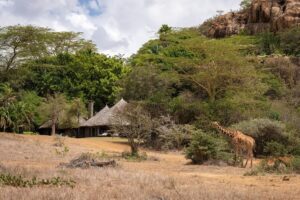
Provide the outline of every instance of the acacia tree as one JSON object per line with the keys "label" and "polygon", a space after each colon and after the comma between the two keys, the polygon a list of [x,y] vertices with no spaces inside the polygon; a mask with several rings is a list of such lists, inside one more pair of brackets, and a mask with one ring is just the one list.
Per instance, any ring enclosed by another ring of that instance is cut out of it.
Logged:
{"label": "acacia tree", "polygon": [[128,104],[122,112],[118,112],[114,117],[113,122],[112,120],[113,125],[114,123],[113,130],[115,133],[124,134],[127,139],[128,139],[128,143],[130,146],[132,155],[138,155],[139,149],[140,146],[143,141],[151,132],[153,127],[153,123],[149,114],[143,109],[141,105],[137,104]]}
{"label": "acacia tree", "polygon": [[46,49],[43,43],[41,43],[42,37],[50,29],[30,26],[21,26],[12,26],[4,27],[0,28],[0,52],[1,50],[0,59],[0,66],[2,71],[8,71],[14,68],[26,60],[33,57],[37,56],[46,50]]}
{"label": "acacia tree", "polygon": [[95,45],[90,41],[85,40],[81,38],[81,33],[69,32],[55,32],[50,29],[46,28],[31,26],[22,26],[18,25],[16,26],[0,27],[0,70],[6,72],[17,67],[22,63],[29,60],[32,60],[51,55],[57,55],[63,53],[74,53],[80,50],[86,49],[90,49],[95,50]]}
{"label": "acacia tree", "polygon": [[178,71],[182,76],[183,80],[191,83],[194,88],[196,92],[204,94],[210,102],[214,102],[217,98],[221,98],[230,93],[237,91],[241,92],[246,90],[251,91],[252,85],[258,86],[259,81],[260,77],[256,71],[253,65],[245,59],[241,58],[241,54],[240,54],[237,49],[240,48],[224,41],[218,41],[212,40],[206,42],[205,47],[205,53],[206,57],[201,63],[194,65],[183,66],[178,69]]}
{"label": "acacia tree", "polygon": [[67,101],[65,95],[61,94],[54,94],[53,96],[47,97],[49,98],[45,101],[47,102],[42,103],[40,109],[40,113],[41,117],[45,123],[46,122],[49,121],[51,125],[51,135],[55,135],[56,133],[56,126],[57,126],[60,119],[62,119],[65,110],[66,112],[67,108]]}

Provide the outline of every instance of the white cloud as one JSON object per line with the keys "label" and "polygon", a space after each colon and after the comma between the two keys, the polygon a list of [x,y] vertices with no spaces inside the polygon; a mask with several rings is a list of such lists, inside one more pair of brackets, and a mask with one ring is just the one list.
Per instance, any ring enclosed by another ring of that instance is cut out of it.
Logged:
{"label": "white cloud", "polygon": [[174,27],[182,27],[197,26],[205,20],[215,15],[217,10],[223,10],[227,11],[237,9],[241,0],[139,0],[32,0],[28,1],[20,0],[0,0],[0,24],[4,26],[18,24],[30,24],[49,27],[59,31],[74,31],[83,32],[85,37],[94,41],[102,52],[110,54],[124,54],[128,56],[137,51],[141,45],[154,36],[161,24],[167,24]]}

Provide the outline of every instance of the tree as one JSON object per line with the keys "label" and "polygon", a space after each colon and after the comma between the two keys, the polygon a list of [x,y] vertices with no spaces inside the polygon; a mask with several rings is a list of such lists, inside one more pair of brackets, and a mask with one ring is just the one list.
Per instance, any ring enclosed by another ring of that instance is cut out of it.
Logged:
{"label": "tree", "polygon": [[44,122],[50,121],[52,132],[51,130],[51,135],[55,135],[56,133],[56,126],[58,125],[59,119],[60,121],[63,117],[64,112],[67,110],[67,101],[65,95],[61,94],[54,94],[53,96],[49,96],[46,102],[42,103],[40,109],[40,115]]}
{"label": "tree", "polygon": [[279,33],[280,40],[280,44],[281,48],[285,54],[289,55],[300,56],[300,30],[299,26],[296,26],[296,27],[289,29],[286,30],[286,31]]}
{"label": "tree", "polygon": [[198,64],[190,64],[186,66],[181,66],[177,68],[178,72],[182,74],[182,78],[186,81],[191,83],[196,92],[212,103],[217,99],[224,98],[228,94],[238,91],[240,92],[248,90],[248,94],[252,89],[254,84],[259,87],[260,78],[253,65],[242,58],[237,46],[234,44],[228,43],[224,40],[212,40],[205,42],[205,58]]}
{"label": "tree", "polygon": [[74,53],[81,50],[87,50],[85,49],[95,50],[95,45],[90,41],[85,40],[80,37],[82,33],[66,32],[55,32],[50,29],[46,28],[31,26],[22,26],[18,25],[16,26],[12,26],[4,27],[0,28],[0,70],[6,72],[17,67],[21,64],[29,60],[34,60],[43,57],[51,55],[57,55],[63,53]]}
{"label": "tree", "polygon": [[8,85],[2,84],[0,87],[0,127],[5,131],[9,129],[16,132],[19,132],[19,128],[25,129],[29,130],[32,129],[38,117],[37,110],[37,106],[38,108],[40,102],[40,98],[33,92],[14,92]]}
{"label": "tree", "polygon": [[160,28],[158,32],[159,35],[161,35],[169,33],[172,31],[172,28],[166,24],[163,24]]}
{"label": "tree", "polygon": [[82,33],[70,32],[48,32],[46,36],[47,36],[48,50],[50,55],[69,54],[73,54],[79,51],[83,51],[87,50],[92,51],[96,51],[96,46],[92,42],[81,38]]}
{"label": "tree", "polygon": [[48,94],[61,93],[65,93],[68,97],[73,98],[81,97],[86,101],[95,101],[96,108],[100,108],[107,103],[112,104],[120,90],[121,89],[118,82],[126,73],[127,69],[122,59],[115,57],[111,57],[88,50],[77,52],[75,55],[67,53],[41,59],[27,64],[28,72],[25,79],[25,89],[37,91],[38,95],[45,96]]}
{"label": "tree", "polygon": [[113,123],[115,124],[113,128],[114,132],[121,134],[124,134],[127,139],[131,149],[131,154],[134,155],[138,155],[140,145],[144,141],[142,140],[150,134],[151,134],[153,123],[149,114],[143,109],[141,105],[137,104],[130,104],[125,107],[124,111],[120,112],[114,116],[114,121]]}
{"label": "tree", "polygon": [[69,102],[69,104],[66,109],[62,118],[63,118],[60,123],[59,126],[63,128],[79,128],[81,119],[87,117],[87,111],[86,107],[84,103],[81,98],[76,98]]}
{"label": "tree", "polygon": [[240,5],[242,9],[246,9],[250,7],[252,2],[252,0],[242,0],[242,3],[241,1]]}
{"label": "tree", "polygon": [[0,58],[0,63],[1,71],[8,71],[16,67],[21,63],[33,57],[37,56],[42,52],[46,52],[46,47],[40,42],[42,39],[42,35],[46,33],[50,29],[30,26],[21,26],[12,26],[4,27],[0,28],[0,51],[2,52]]}

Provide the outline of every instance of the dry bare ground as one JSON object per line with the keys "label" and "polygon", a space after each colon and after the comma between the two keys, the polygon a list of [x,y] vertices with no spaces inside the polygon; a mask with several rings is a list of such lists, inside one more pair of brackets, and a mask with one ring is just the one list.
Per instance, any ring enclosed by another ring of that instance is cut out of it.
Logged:
{"label": "dry bare ground", "polygon": [[13,199],[19,200],[48,199],[63,199],[82,200],[87,199],[91,200],[102,199],[145,199],[162,200],[217,199],[300,199],[300,177],[292,174],[289,181],[283,181],[281,175],[272,175],[247,177],[242,175],[250,169],[245,169],[230,167],[202,166],[187,165],[188,162],[181,153],[168,153],[146,152],[150,155],[159,158],[159,161],[132,162],[128,162],[124,160],[118,160],[119,166],[114,168],[69,169],[58,167],[61,162],[67,162],[84,152],[91,152],[95,153],[104,151],[108,153],[117,152],[121,152],[129,149],[127,145],[121,142],[117,139],[102,139],[96,138],[76,139],[68,138],[64,141],[70,151],[64,156],[58,155],[55,149],[53,138],[46,136],[26,136],[0,133],[0,163],[5,169],[0,170],[14,174],[20,174],[26,177],[50,178],[58,176],[67,179],[72,179],[76,181],[76,186],[72,188],[65,186],[58,187],[54,186],[35,186],[31,188],[19,188],[4,186],[0,186],[0,200]]}

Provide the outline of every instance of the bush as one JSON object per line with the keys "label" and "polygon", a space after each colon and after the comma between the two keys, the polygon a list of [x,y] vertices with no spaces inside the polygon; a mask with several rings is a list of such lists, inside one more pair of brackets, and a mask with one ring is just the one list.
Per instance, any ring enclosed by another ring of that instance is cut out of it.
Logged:
{"label": "bush", "polygon": [[269,32],[266,32],[259,35],[259,39],[260,50],[262,54],[266,54],[269,55],[274,53],[279,50],[280,42],[280,40],[278,36],[273,33]]}
{"label": "bush", "polygon": [[300,157],[295,157],[292,161],[291,165],[292,171],[300,174]]}
{"label": "bush", "polygon": [[281,45],[280,43],[281,48],[285,54],[291,55],[300,56],[300,27],[294,27],[296,28],[289,29],[279,34]]}
{"label": "bush", "polygon": [[267,142],[265,147],[264,148],[264,153],[269,156],[274,156],[279,157],[277,156],[282,156],[286,155],[288,150],[286,148],[283,144],[273,141],[269,142]]}
{"label": "bush", "polygon": [[25,135],[38,135],[38,133],[29,131],[26,131],[22,133]]}
{"label": "bush", "polygon": [[75,187],[75,181],[71,180],[65,180],[59,177],[55,177],[50,179],[38,179],[35,177],[34,177],[30,179],[25,179],[25,178],[21,176],[17,176],[10,174],[0,174],[0,185],[16,187],[29,187],[46,185],[55,186],[68,186],[72,188]]}
{"label": "bush", "polygon": [[53,145],[57,147],[64,147],[65,145],[65,140],[66,138],[61,135],[55,135],[55,138],[52,140],[54,140],[54,144]]}
{"label": "bush", "polygon": [[277,154],[276,150],[283,151],[284,147],[285,146],[289,144],[289,134],[286,132],[286,128],[284,124],[278,121],[276,121],[268,119],[252,119],[254,120],[244,121],[239,123],[232,126],[233,128],[241,131],[246,134],[251,136],[255,139],[256,143],[255,153],[258,155],[272,155]]}
{"label": "bush", "polygon": [[191,159],[194,164],[202,164],[206,161],[211,160],[224,160],[228,162],[228,160],[232,158],[231,154],[225,151],[228,150],[228,143],[225,141],[219,138],[217,138],[209,134],[206,134],[199,130],[193,134],[192,139],[190,145],[186,149],[185,153],[187,159]]}
{"label": "bush", "polygon": [[147,154],[145,152],[141,153],[137,153],[133,154],[130,152],[124,151],[126,152],[122,152],[122,158],[127,159],[125,160],[130,161],[139,162],[147,160],[148,158]]}
{"label": "bush", "polygon": [[161,116],[160,118],[153,120],[154,124],[152,132],[144,138],[144,146],[150,148],[152,148],[156,150],[171,150],[175,149],[180,150],[188,145],[191,139],[191,135],[193,131],[194,127],[189,125],[181,125],[175,124],[175,123],[168,115],[167,117]]}

